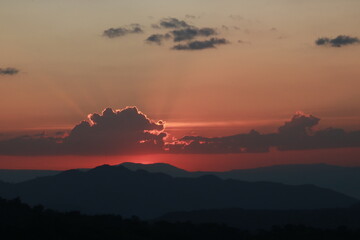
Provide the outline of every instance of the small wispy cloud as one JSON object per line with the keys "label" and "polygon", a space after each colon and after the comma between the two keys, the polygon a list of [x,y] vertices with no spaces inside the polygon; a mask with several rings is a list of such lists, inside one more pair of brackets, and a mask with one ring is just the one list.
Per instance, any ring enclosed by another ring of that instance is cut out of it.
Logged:
{"label": "small wispy cloud", "polygon": [[171,35],[168,33],[164,34],[153,34],[149,36],[146,40],[146,42],[151,43],[155,43],[159,45],[161,45],[162,41],[167,39],[171,38]]}
{"label": "small wispy cloud", "polygon": [[[145,41],[148,43],[155,43],[160,45],[166,40],[171,40],[176,43],[182,42],[175,45],[170,49],[179,50],[197,50],[213,48],[217,45],[230,43],[229,41],[223,38],[214,37],[221,34],[217,28],[205,27],[199,27],[192,25],[185,21],[169,17],[171,18],[163,18],[157,23],[151,25],[153,29],[157,29],[162,32],[156,33],[148,36],[148,37]],[[186,18],[190,19],[194,19],[197,17],[192,15],[187,15]]]}
{"label": "small wispy cloud", "polygon": [[199,36],[208,36],[215,35],[218,33],[212,28],[200,28],[200,29],[193,27],[189,28],[187,28],[178,30],[174,30],[171,32],[174,37],[174,41],[177,42],[187,40],[191,40]]}
{"label": "small wispy cloud", "polygon": [[211,48],[215,48],[216,45],[221,45],[230,43],[224,38],[210,38],[212,39],[201,41],[192,41],[185,44],[180,44],[176,45],[171,49],[178,50],[201,50]]}
{"label": "small wispy cloud", "polygon": [[105,37],[111,38],[115,38],[124,36],[128,34],[141,33],[143,33],[143,31],[142,27],[138,24],[131,24],[130,26],[124,27],[114,28],[110,28],[106,30],[104,30],[103,35]]}
{"label": "small wispy cloud", "polygon": [[344,46],[349,45],[356,44],[360,43],[360,39],[356,37],[353,37],[345,35],[340,35],[334,38],[326,38],[328,37],[318,38],[315,42],[315,44],[319,46],[341,47]]}
{"label": "small wispy cloud", "polygon": [[194,19],[199,18],[197,16],[189,14],[187,14],[186,13],[185,18],[192,19]]}
{"label": "small wispy cloud", "polygon": [[192,27],[188,23],[182,20],[180,20],[176,18],[163,18],[165,19],[161,19],[160,22],[159,26],[165,28],[171,28],[176,29],[181,28]]}
{"label": "small wispy cloud", "polygon": [[19,70],[15,68],[9,67],[7,68],[0,68],[0,75],[14,75],[19,73]]}

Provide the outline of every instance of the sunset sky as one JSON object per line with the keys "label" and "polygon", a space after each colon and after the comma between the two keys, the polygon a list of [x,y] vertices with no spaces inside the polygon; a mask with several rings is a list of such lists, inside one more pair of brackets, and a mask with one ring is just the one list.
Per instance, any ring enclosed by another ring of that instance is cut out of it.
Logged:
{"label": "sunset sky", "polygon": [[[360,130],[360,13],[360,0],[203,0],[193,1],[151,0],[103,0],[52,1],[44,0],[1,0],[0,5],[0,111],[0,141],[26,134],[68,132],[90,114],[101,113],[105,108],[122,109],[128,106],[134,106],[155,122],[163,119],[167,143],[186,136],[219,137],[249,132],[253,128],[263,134],[274,133],[298,111],[317,117],[321,120],[310,128],[316,132],[330,127],[341,128],[348,132]],[[282,163],[292,163],[288,154],[298,153],[296,163],[327,162],[334,164],[360,165],[359,139],[355,139],[350,148],[343,149],[343,158],[333,159],[334,151],[340,153],[342,149],[321,150],[321,157],[315,150],[297,151],[274,157],[274,153],[247,153],[242,156],[217,155],[217,158],[232,159],[216,166],[222,169],[252,167]],[[6,148],[0,159],[0,168],[65,169],[69,167],[85,167],[95,165],[90,156],[88,162],[83,157],[50,155],[38,157],[25,154],[6,154]],[[177,163],[190,169],[207,169],[212,168],[202,160],[209,157],[204,155],[201,159],[185,165],[176,155]],[[192,29],[195,35],[180,41],[176,41],[177,31]],[[95,164],[107,162],[115,163],[114,159],[98,157]],[[187,162],[200,157],[196,155],[181,155]],[[187,26],[172,27],[164,25],[175,21]],[[162,39],[155,41],[146,40],[154,34]],[[246,164],[256,158],[258,163]],[[165,161],[172,162],[168,153]],[[160,161],[161,157],[145,162]],[[313,157],[305,160],[307,153]]]}

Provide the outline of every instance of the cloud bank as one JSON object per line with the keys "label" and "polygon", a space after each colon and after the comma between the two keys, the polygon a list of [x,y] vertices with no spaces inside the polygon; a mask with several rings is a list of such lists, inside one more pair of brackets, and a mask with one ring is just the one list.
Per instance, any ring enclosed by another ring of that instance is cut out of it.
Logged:
{"label": "cloud bank", "polygon": [[280,151],[293,150],[322,149],[327,148],[360,147],[360,131],[346,132],[342,129],[332,128],[316,131],[312,128],[319,123],[320,119],[311,115],[307,115],[302,113],[296,113],[291,119],[278,128],[278,133],[262,134],[254,130],[248,133],[222,137],[209,138],[198,136],[186,136],[178,141],[167,145],[170,152],[179,153],[201,153],[205,154],[214,153],[261,153],[268,152],[272,146]]}
{"label": "cloud bank", "polygon": [[288,121],[278,128],[277,132],[268,134],[262,134],[255,130],[245,133],[228,136],[211,138],[199,136],[185,136],[181,139],[165,143],[164,140],[167,135],[165,131],[165,125],[163,121],[156,122],[150,119],[135,107],[128,107],[118,110],[106,109],[100,114],[90,114],[87,119],[78,124],[67,134],[60,133],[53,136],[48,136],[43,133],[12,138],[0,141],[0,155],[19,155],[23,156],[36,155],[111,155],[157,153],[190,154],[213,154],[236,153],[268,153],[271,147],[281,151],[336,148],[353,147],[360,147],[360,131],[347,132],[338,128],[329,128],[315,131],[314,127],[318,125],[320,119],[314,116],[298,112]]}

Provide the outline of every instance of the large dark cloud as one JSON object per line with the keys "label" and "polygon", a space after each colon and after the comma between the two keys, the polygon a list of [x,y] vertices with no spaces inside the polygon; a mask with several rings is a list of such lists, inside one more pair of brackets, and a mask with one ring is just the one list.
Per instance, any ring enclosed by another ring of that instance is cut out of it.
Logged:
{"label": "large dark cloud", "polygon": [[182,20],[180,20],[176,18],[163,18],[165,19],[161,19],[159,25],[163,28],[170,28],[174,29],[183,28],[192,27],[188,23]]}
{"label": "large dark cloud", "polygon": [[268,152],[272,146],[282,151],[289,150],[300,150],[313,149],[332,148],[355,147],[360,147],[360,131],[346,132],[341,129],[330,128],[322,130],[314,131],[313,127],[319,123],[320,119],[311,115],[307,115],[302,113],[296,113],[290,121],[286,122],[279,128],[277,133],[265,134],[261,134],[257,131],[253,130],[246,134],[239,134],[231,136],[210,138],[198,136],[185,136],[177,142],[167,144],[168,151],[176,153],[259,153]]}
{"label": "large dark cloud", "polygon": [[344,46],[349,45],[360,43],[360,42],[359,38],[355,37],[348,36],[344,35],[340,35],[335,38],[329,38],[323,37],[325,38],[320,38],[315,41],[316,45],[321,46],[340,47]]}
{"label": "large dark cloud", "polygon": [[161,150],[164,143],[163,138],[167,135],[161,131],[164,130],[164,122],[155,122],[149,119],[135,107],[129,107],[122,110],[114,111],[110,108],[105,109],[102,114],[93,114],[89,116],[89,121],[84,121],[74,127],[67,138],[65,138],[63,143],[66,151],[69,153],[88,154],[114,154],[130,152],[145,152],[157,150]]}
{"label": "large dark cloud", "polygon": [[104,155],[125,154],[142,153],[161,152],[163,148],[165,133],[163,132],[165,124],[161,121],[155,122],[148,118],[135,107],[128,107],[121,110],[113,110],[110,108],[105,109],[101,114],[90,114],[88,121],[83,121],[72,129],[68,136],[64,137],[48,137],[43,134],[30,136],[24,136],[7,140],[0,141],[0,154],[5,155]]}
{"label": "large dark cloud", "polygon": [[0,75],[14,75],[19,73],[19,70],[15,68],[9,67],[7,68],[0,68]]}
{"label": "large dark cloud", "polygon": [[201,41],[192,41],[185,44],[179,44],[174,46],[173,49],[176,50],[201,50],[211,48],[215,48],[216,45],[220,45],[227,44],[228,42],[226,39],[222,38],[210,38],[212,39]]}
{"label": "large dark cloud", "polygon": [[174,41],[177,42],[187,40],[191,40],[197,37],[202,36],[208,37],[209,36],[215,35],[218,33],[212,28],[200,28],[200,29],[192,27],[193,28],[186,28],[178,30],[174,30],[171,32],[174,37]]}
{"label": "large dark cloud", "polygon": [[139,24],[131,24],[131,25],[127,27],[111,28],[108,29],[103,32],[103,36],[110,38],[114,38],[124,36],[128,34],[138,33],[142,33],[143,31],[143,30]]}

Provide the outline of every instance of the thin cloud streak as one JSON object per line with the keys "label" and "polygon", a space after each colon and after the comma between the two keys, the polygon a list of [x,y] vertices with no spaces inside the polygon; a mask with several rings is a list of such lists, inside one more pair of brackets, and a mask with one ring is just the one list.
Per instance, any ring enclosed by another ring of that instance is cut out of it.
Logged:
{"label": "thin cloud streak", "polygon": [[353,37],[345,35],[340,35],[334,38],[322,37],[324,38],[318,38],[315,42],[316,45],[321,46],[337,47],[338,48],[349,45],[359,44],[360,43],[360,39],[356,37]]}
{"label": "thin cloud streak", "polygon": [[105,37],[112,38],[116,38],[124,36],[130,34],[134,34],[143,33],[143,30],[139,24],[131,24],[130,26],[126,27],[110,28],[106,30],[104,30],[103,35]]}
{"label": "thin cloud streak", "polygon": [[7,67],[9,68],[0,68],[0,75],[15,75],[19,73],[20,71],[18,69],[11,67]]}
{"label": "thin cloud streak", "polygon": [[258,120],[238,121],[228,121],[202,122],[173,122],[167,122],[166,124],[166,128],[180,128],[201,127],[228,127],[245,126],[264,125],[268,125],[277,123],[285,121],[285,119],[276,119],[271,120]]}
{"label": "thin cloud streak", "polygon": [[180,44],[176,45],[171,49],[176,50],[188,50],[192,51],[197,50],[202,50],[212,48],[216,48],[217,45],[222,45],[227,44],[230,42],[223,38],[210,38],[212,39],[201,41],[192,41],[185,44]]}

